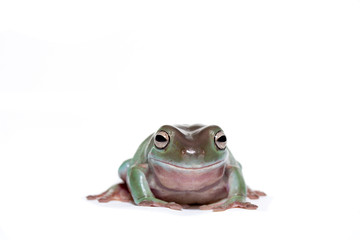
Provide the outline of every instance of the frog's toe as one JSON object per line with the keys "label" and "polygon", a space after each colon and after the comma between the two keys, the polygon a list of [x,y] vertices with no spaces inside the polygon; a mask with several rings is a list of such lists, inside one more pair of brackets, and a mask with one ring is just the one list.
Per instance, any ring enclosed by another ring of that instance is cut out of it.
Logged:
{"label": "frog's toe", "polygon": [[106,191],[102,193],[97,195],[89,195],[86,197],[88,201],[89,200],[94,200],[98,199],[102,197],[106,194]]}
{"label": "frog's toe", "polygon": [[261,191],[255,191],[253,192],[259,196],[266,196],[266,193],[265,193]]}
{"label": "frog's toe", "polygon": [[87,199],[90,200],[97,200],[102,203],[105,203],[111,201],[120,201],[127,202],[132,201],[132,198],[127,188],[125,183],[120,183],[114,185],[104,192],[100,194],[96,195],[91,195],[87,196]]}
{"label": "frog's toe", "polygon": [[87,198],[87,200],[96,200],[97,199],[99,195],[89,195],[85,198]]}
{"label": "frog's toe", "polygon": [[155,198],[148,198],[150,199],[145,199],[141,201],[138,205],[140,206],[153,207],[162,207],[169,208],[175,210],[181,210],[182,208],[182,206],[174,202],[167,202],[160,200],[159,200]]}
{"label": "frog's toe", "polygon": [[162,205],[160,203],[149,200],[144,200],[138,204],[139,206],[152,207],[161,207]]}
{"label": "frog's toe", "polygon": [[254,210],[258,208],[258,206],[253,204],[249,202],[244,202],[234,201],[236,202],[226,203],[217,207],[213,208],[213,211],[217,212],[218,211],[224,211],[228,209],[235,208],[241,208],[250,210]]}
{"label": "frog's toe", "polygon": [[257,206],[249,202],[245,202],[245,197],[243,196],[234,196],[230,197],[208,205],[204,205],[200,206],[200,209],[203,210],[223,211],[224,211],[231,208],[239,208],[248,209],[250,210],[257,209]]}
{"label": "frog's toe", "polygon": [[113,198],[109,196],[104,196],[106,197],[102,197],[98,199],[98,202],[105,203],[111,201],[112,200],[116,200],[114,199]]}
{"label": "frog's toe", "polygon": [[267,195],[263,192],[255,190],[253,190],[248,187],[247,190],[247,197],[250,199],[258,199],[262,196],[266,196]]}
{"label": "frog's toe", "polygon": [[167,207],[174,210],[181,210],[183,207],[180,205],[174,202],[169,202],[171,203],[167,203],[166,207]]}
{"label": "frog's toe", "polygon": [[211,210],[225,203],[227,199],[222,199],[224,200],[221,200],[217,202],[210,204],[204,205],[202,205],[198,208],[201,210]]}
{"label": "frog's toe", "polygon": [[250,199],[254,200],[255,199],[259,199],[260,196],[256,194],[252,193],[248,193],[250,194],[247,194],[247,197]]}

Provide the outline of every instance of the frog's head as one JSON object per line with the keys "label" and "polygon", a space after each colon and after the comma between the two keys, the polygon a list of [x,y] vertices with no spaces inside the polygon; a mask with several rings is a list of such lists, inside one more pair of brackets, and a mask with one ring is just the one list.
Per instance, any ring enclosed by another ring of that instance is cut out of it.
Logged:
{"label": "frog's head", "polygon": [[226,147],[226,136],[220,127],[213,125],[209,126],[199,125],[178,125],[174,126],[168,125],[164,125],[154,134],[152,139],[148,158],[149,164],[160,183],[166,187],[171,189],[184,190],[198,190],[215,183],[223,176],[225,169],[225,162],[229,153]]}

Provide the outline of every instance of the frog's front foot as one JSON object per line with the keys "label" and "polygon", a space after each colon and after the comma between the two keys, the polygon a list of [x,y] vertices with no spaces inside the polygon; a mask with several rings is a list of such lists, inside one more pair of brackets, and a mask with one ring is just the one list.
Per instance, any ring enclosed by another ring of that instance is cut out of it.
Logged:
{"label": "frog's front foot", "polygon": [[181,210],[182,208],[182,206],[174,202],[169,202],[163,201],[153,197],[147,197],[145,198],[140,200],[138,204],[136,204],[140,206],[157,207],[164,207],[169,208],[175,210]]}
{"label": "frog's front foot", "polygon": [[262,196],[266,196],[266,194],[264,192],[253,190],[248,187],[247,188],[247,197],[250,199],[258,199]]}
{"label": "frog's front foot", "polygon": [[120,183],[114,185],[104,192],[100,194],[96,195],[91,195],[87,196],[87,199],[90,200],[97,200],[100,202],[107,202],[115,200],[118,201],[128,202],[132,201],[132,198],[129,192],[125,183]]}
{"label": "frog's front foot", "polygon": [[241,208],[246,209],[253,210],[257,209],[258,206],[248,202],[245,202],[243,196],[233,196],[228,198],[227,198],[215,203],[207,205],[204,205],[200,206],[200,209],[203,210],[224,211],[232,208]]}

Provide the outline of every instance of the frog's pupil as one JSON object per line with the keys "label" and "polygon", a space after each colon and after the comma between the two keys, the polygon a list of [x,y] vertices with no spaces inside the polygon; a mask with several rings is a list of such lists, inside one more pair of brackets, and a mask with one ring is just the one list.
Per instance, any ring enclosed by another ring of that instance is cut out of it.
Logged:
{"label": "frog's pupil", "polygon": [[155,140],[159,142],[166,142],[167,141],[166,138],[161,135],[156,135]]}
{"label": "frog's pupil", "polygon": [[219,142],[226,142],[226,140],[227,140],[225,135],[222,136],[216,140]]}

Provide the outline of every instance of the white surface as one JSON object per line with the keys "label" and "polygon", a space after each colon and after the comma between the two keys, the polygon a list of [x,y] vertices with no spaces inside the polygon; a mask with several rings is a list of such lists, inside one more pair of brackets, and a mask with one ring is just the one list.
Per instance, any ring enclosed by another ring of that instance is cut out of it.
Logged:
{"label": "white surface", "polygon": [[[97,1],[0,1],[0,239],[131,239],[212,239],[360,239],[360,199],[359,193],[360,99],[360,1],[330,1],[274,1]],[[84,199],[86,195],[100,192],[118,181],[117,170],[122,161],[131,157],[142,140],[161,125],[175,123],[220,124],[227,134],[230,148],[243,167],[246,180],[251,187],[265,191],[269,196],[256,202],[259,206],[259,211],[231,210],[220,213],[190,210],[180,212],[164,209],[136,207],[126,203],[97,204]]]}

